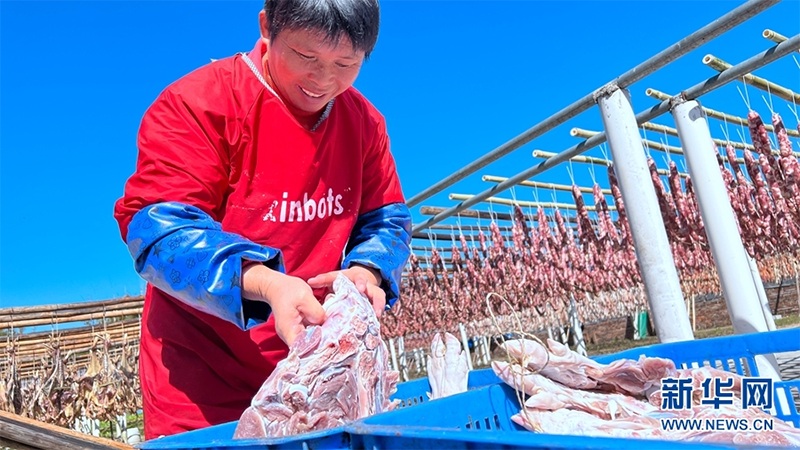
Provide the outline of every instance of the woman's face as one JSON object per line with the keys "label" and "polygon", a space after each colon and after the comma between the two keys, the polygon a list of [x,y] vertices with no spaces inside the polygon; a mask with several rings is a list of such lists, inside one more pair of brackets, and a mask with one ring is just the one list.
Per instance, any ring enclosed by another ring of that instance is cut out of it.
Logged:
{"label": "woman's face", "polygon": [[262,10],[261,25],[262,38],[267,45],[266,60],[266,67],[271,84],[283,101],[299,113],[312,114],[322,111],[329,101],[349,88],[355,81],[365,56],[364,51],[354,49],[348,36],[341,36],[336,44],[325,40],[324,35],[317,32],[299,29],[295,30],[290,29],[281,31],[274,40],[270,40],[263,11]]}

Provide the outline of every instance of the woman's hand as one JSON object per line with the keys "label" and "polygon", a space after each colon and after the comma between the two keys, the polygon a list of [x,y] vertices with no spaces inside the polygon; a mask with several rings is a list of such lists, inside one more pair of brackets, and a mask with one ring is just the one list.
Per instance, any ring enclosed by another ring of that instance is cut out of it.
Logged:
{"label": "woman's hand", "polygon": [[326,314],[320,303],[315,297],[310,286],[300,278],[294,277],[272,270],[261,264],[256,264],[246,267],[242,272],[242,297],[252,300],[264,301],[269,304],[275,317],[275,327],[278,335],[289,347],[299,334],[305,331],[306,326],[322,324],[325,320]]}
{"label": "woman's hand", "polygon": [[379,319],[386,305],[386,294],[380,286],[382,282],[382,278],[379,271],[363,265],[354,264],[353,266],[345,270],[328,272],[323,274],[318,275],[308,280],[308,285],[314,289],[326,287],[332,288],[333,283],[339,273],[341,273],[354,283],[357,289],[369,299],[377,316]]}

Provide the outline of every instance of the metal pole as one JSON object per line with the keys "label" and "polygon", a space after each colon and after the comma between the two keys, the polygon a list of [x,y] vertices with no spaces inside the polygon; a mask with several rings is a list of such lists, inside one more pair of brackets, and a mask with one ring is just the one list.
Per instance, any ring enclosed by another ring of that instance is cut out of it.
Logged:
{"label": "metal pole", "polygon": [[389,347],[392,361],[393,369],[394,370],[399,372],[399,368],[397,358],[395,347],[394,338],[390,338],[389,341]]}
{"label": "metal pole", "polygon": [[480,337],[480,340],[483,351],[483,355],[482,364],[484,366],[489,364],[491,360],[491,351],[488,337],[484,335]]}
{"label": "metal pole", "polygon": [[463,347],[466,357],[469,372],[473,370],[473,365],[468,344],[468,341],[465,328],[463,323],[459,323],[459,328]]}
{"label": "metal pole", "polygon": [[[600,133],[536,165],[531,167],[484,191],[440,213],[424,222],[413,227],[413,232],[419,232],[480,202],[485,199],[514,186],[525,180],[567,161],[571,158],[599,145],[606,142],[606,133]],[[793,52],[800,49],[800,34],[752,57],[709,79],[695,85],[683,92],[686,99],[693,99],[712,91],[742,76]],[[670,100],[664,100],[659,104],[636,115],[636,122],[639,124],[650,121],[670,111]]]}
{"label": "metal pole", "polygon": [[402,336],[398,338],[398,346],[399,362],[400,366],[399,370],[402,376],[403,380],[408,381],[409,379],[409,375],[407,366],[406,361],[406,354],[404,344],[404,339]]}
{"label": "metal pole", "polygon": [[[735,334],[742,334],[769,331],[766,322],[752,274],[723,179],[717,163],[714,147],[704,112],[696,100],[685,101],[678,96],[674,98],[672,112],[685,153],[686,162],[695,187],[697,200],[719,276],[722,289]],[[756,358],[761,375],[781,380],[775,358]]]}
{"label": "metal pole", "polygon": [[[673,61],[776,4],[780,0],[753,0],[745,3],[662,51],[621,75],[613,82],[622,87],[626,87],[640,80]],[[587,95],[556,113],[502,145],[413,197],[407,201],[408,206],[412,207],[481,169],[568,120],[589,109],[594,104],[593,93]]]}
{"label": "metal pole", "polygon": [[690,340],[694,338],[688,316],[685,311],[685,305],[661,213],[653,186],[635,116],[626,92],[611,84],[606,90],[599,92],[598,103],[609,143],[629,221],[638,263],[640,268],[659,341],[663,343]]}
{"label": "metal pole", "polygon": [[766,322],[758,301],[759,297],[755,286],[745,250],[742,244],[736,221],[718,165],[705,116],[697,100],[684,101],[676,101],[672,113],[684,148],[687,165],[694,184],[699,207],[719,275],[722,289],[734,329],[737,334],[767,331]]}
{"label": "metal pole", "polygon": [[756,263],[754,259],[746,254],[749,267],[758,296],[759,301],[766,323],[768,331],[776,331],[776,326],[762,280]]}
{"label": "metal pole", "polygon": [[569,314],[571,324],[571,328],[576,344],[576,352],[583,356],[587,356],[588,354],[582,332],[580,320],[579,320],[574,296],[571,295]]}

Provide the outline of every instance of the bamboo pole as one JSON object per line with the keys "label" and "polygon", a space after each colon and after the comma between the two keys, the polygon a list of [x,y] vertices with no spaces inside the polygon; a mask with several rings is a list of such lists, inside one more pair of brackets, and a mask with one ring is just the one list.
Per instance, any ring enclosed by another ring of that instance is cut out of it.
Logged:
{"label": "bamboo pole", "polygon": [[[560,209],[575,210],[578,208],[575,205],[567,203],[537,202],[531,202],[516,200],[518,201],[496,197],[490,197],[483,201],[507,205],[512,205],[516,204],[527,207],[541,207],[545,209]],[[473,195],[459,194],[454,193],[449,195],[449,199],[463,201],[473,197]],[[597,209],[593,206],[586,206],[587,211],[594,211]],[[615,211],[617,209],[613,206],[608,206],[609,210]]]}
{"label": "bamboo pole", "polygon": [[103,313],[92,313],[64,318],[54,317],[49,317],[38,319],[34,319],[0,323],[0,329],[12,327],[24,327],[57,324],[93,320],[101,320],[105,318],[142,315],[142,308],[135,309],[130,309],[120,310]]}
{"label": "bamboo pole", "polygon": [[412,233],[412,239],[432,240],[437,241],[449,241],[458,240],[458,238],[450,235],[441,234],[433,233],[429,234],[424,232],[418,232],[416,233]]}
{"label": "bamboo pole", "polygon": [[[648,122],[643,124],[643,128],[656,132],[665,133],[673,136],[678,137],[677,129],[659,124]],[[721,147],[725,147],[729,145],[738,150],[745,150],[755,151],[754,145],[732,141],[727,141],[719,139],[713,138],[714,143]]]}
{"label": "bamboo pole", "polygon": [[[67,352],[71,351],[72,355],[78,357],[89,352],[90,349],[94,348],[101,351],[105,345],[100,342],[96,342],[92,340],[87,340],[82,342],[76,342],[67,346],[65,345],[59,346],[62,356],[66,356]],[[51,355],[53,350],[45,346],[32,347],[14,351],[15,357],[18,361],[24,361],[30,358],[31,355]],[[119,338],[109,343],[109,351],[118,351],[124,346],[138,348],[139,344],[139,336],[132,335],[125,339]],[[10,353],[7,353],[7,360],[10,360]]]}
{"label": "bamboo pole", "polygon": [[[769,29],[765,29],[762,34],[763,37],[777,44],[779,44],[789,39],[781,34]],[[800,49],[796,52],[800,53]]]}
{"label": "bamboo pole", "polygon": [[[600,158],[591,157],[587,156],[577,156],[570,159],[574,162],[585,163],[598,164],[607,166],[611,162]],[[538,150],[534,150],[533,155],[536,158],[543,158],[545,159],[550,158],[556,155],[555,153]],[[664,169],[658,169],[657,171],[660,175],[669,176],[669,171]],[[681,172],[680,177],[685,178],[689,175]]]}
{"label": "bamboo pole", "polygon": [[44,305],[36,306],[20,307],[0,308],[0,317],[7,315],[14,315],[22,313],[45,312],[65,311],[71,309],[81,309],[106,306],[112,306],[123,303],[140,302],[144,301],[144,296],[131,296],[129,297],[123,297],[116,299],[88,302],[64,304]]}
{"label": "bamboo pole", "polygon": [[[750,74],[745,74],[743,77],[745,83],[783,99],[796,104],[800,102],[800,96],[791,90],[769,81],[763,78]],[[733,66],[710,53],[703,58],[702,63],[719,72],[723,72]]]}
{"label": "bamboo pole", "polygon": [[[21,365],[17,371],[18,375],[21,380],[24,380],[32,378],[38,374],[41,378],[47,373],[47,369],[43,368],[40,361],[38,366],[32,364],[23,368]],[[87,368],[92,361],[87,357],[87,358],[79,362],[73,364],[71,361],[67,364],[69,372],[76,373],[80,370]],[[117,355],[110,355],[114,358],[117,358]]]}
{"label": "bamboo pole", "polygon": [[[595,164],[605,166],[612,164],[610,160],[588,156],[582,155],[571,157],[570,161],[582,163]],[[541,150],[533,150],[533,157],[538,158],[545,158],[545,159],[553,157],[557,155],[556,153],[548,152]]]}
{"label": "bamboo pole", "polygon": [[54,342],[50,341],[45,341],[27,342],[21,345],[7,346],[0,347],[0,352],[10,351],[13,348],[15,352],[35,348],[47,349],[48,352],[50,346],[62,347],[71,345],[84,344],[90,345],[96,341],[101,342],[107,338],[112,345],[123,344],[126,340],[129,342],[138,342],[141,331],[138,327],[134,328],[132,327],[128,329],[111,331],[106,333],[101,333],[85,334],[68,338],[63,338]]}
{"label": "bamboo pole", "polygon": [[[412,245],[411,250],[425,251],[429,252],[433,250],[433,248],[431,247],[418,246]],[[452,248],[436,248],[437,252],[442,253],[446,252],[448,253],[452,252]]]}
{"label": "bamboo pole", "polygon": [[[430,229],[439,230],[457,231],[459,229],[458,225],[436,224],[429,227]],[[472,225],[471,227],[474,231],[480,229],[485,231],[490,229],[488,226],[480,226]],[[502,231],[510,231],[513,229],[508,226],[501,226],[498,228]],[[462,231],[467,231],[471,229],[469,225],[465,226],[462,225]]]}
{"label": "bamboo pole", "polygon": [[[42,359],[47,359],[49,368],[52,364],[50,360],[51,353],[40,351],[30,353],[16,357],[16,364],[18,369],[27,368],[42,368]],[[91,356],[91,346],[82,347],[82,348],[66,350],[62,354],[62,358],[68,366],[79,366],[85,362],[89,361]],[[108,352],[111,357],[117,357],[123,350],[123,345],[120,344],[110,347]],[[132,344],[128,346],[128,351],[135,355],[139,348],[138,344]],[[96,349],[96,351],[105,351],[102,349]]]}
{"label": "bamboo pole", "polygon": [[[61,343],[58,347],[63,350],[78,350],[84,348],[89,348],[95,345],[102,345],[102,341],[96,341],[92,338],[84,338]],[[38,345],[32,345],[16,348],[13,353],[17,356],[36,353],[50,353],[51,349],[43,344]],[[140,337],[140,333],[128,333],[127,338],[124,339],[122,335],[114,336],[111,340],[110,346],[121,346],[127,343],[131,344],[139,341]]]}
{"label": "bamboo pole", "polygon": [[[21,379],[29,378],[38,372],[45,373],[53,367],[48,355],[44,353],[37,353],[22,357],[18,357],[16,365],[18,374]],[[88,348],[87,349],[72,353],[69,357],[63,356],[63,361],[68,371],[74,372],[89,364],[93,358]],[[118,359],[122,352],[122,346],[113,348],[108,350],[108,356],[112,359]],[[139,350],[138,347],[128,347],[128,356],[135,356]],[[43,358],[47,363],[46,367],[42,362]],[[99,357],[95,354],[95,358]]]}
{"label": "bamboo pole", "polygon": [[[26,362],[24,358],[31,357],[30,361],[36,362],[46,357],[49,362],[52,352],[46,351],[42,349],[28,349],[23,352],[20,352],[17,356],[21,363]],[[77,345],[78,344],[61,349],[61,354],[63,358],[69,351],[75,354],[78,359],[85,353],[88,354],[91,349],[91,344],[83,344]],[[109,352],[118,352],[122,351],[123,344],[119,343],[109,348]],[[72,358],[70,355],[70,361]]]}
{"label": "bamboo pole", "polygon": [[[707,116],[737,125],[748,127],[748,122],[746,118],[735,116],[708,108],[702,107]],[[645,91],[647,96],[663,101],[672,98],[672,96],[652,88],[649,88]],[[800,132],[787,127],[786,130],[789,136],[800,137]],[[765,123],[765,127],[767,131],[774,134],[774,126]],[[773,154],[778,154],[778,152],[773,152]]]}
{"label": "bamboo pole", "polygon": [[[139,326],[131,326],[107,331],[99,330],[95,332],[90,332],[78,334],[61,336],[50,339],[41,338],[37,339],[20,341],[14,344],[13,347],[19,349],[34,346],[43,346],[55,341],[60,345],[86,341],[87,339],[90,343],[96,337],[101,337],[106,334],[110,336],[110,340],[115,340],[115,338],[122,338],[125,334],[129,334],[129,339],[135,335],[137,340],[140,330]],[[0,352],[12,346],[4,343],[0,343]]]}
{"label": "bamboo pole", "polygon": [[[656,150],[669,153],[684,155],[683,148],[672,146],[646,139],[642,139],[642,141],[646,147]],[[599,132],[577,128],[574,128],[570,131],[572,136],[586,139],[594,135],[599,134]],[[718,145],[725,145],[724,141],[713,139]],[[744,158],[737,158],[736,161],[741,164],[744,164]],[[720,155],[725,162],[728,162],[728,158],[724,155]]]}
{"label": "bamboo pole", "polygon": [[[550,183],[533,181],[523,181],[518,184],[523,186],[571,192],[573,186]],[[482,178],[483,181],[492,182],[502,182],[507,180],[509,178],[489,175],[484,175]],[[594,189],[590,187],[579,187],[580,192],[592,194]],[[601,189],[602,193],[610,196],[612,193],[610,189]]]}
{"label": "bamboo pole", "polygon": [[[490,213],[486,211],[468,209],[463,211],[459,215],[462,217],[487,219],[491,220],[493,219],[507,221],[513,221],[514,219],[511,215],[504,213]],[[447,210],[447,208],[439,207],[424,206],[420,208],[420,214],[434,216]],[[568,215],[563,216],[565,223],[576,223],[577,219],[575,217]],[[538,223],[535,214],[534,216],[526,215],[527,219],[532,222]],[[470,226],[462,226],[462,230],[468,230]],[[473,224],[472,229],[478,229]],[[554,222],[552,219],[550,222]]]}
{"label": "bamboo pole", "polygon": [[[467,209],[460,212],[457,216],[461,217],[481,219],[495,220],[514,221],[513,217],[507,213],[502,213],[476,210],[472,209]],[[420,214],[425,215],[434,216],[447,210],[447,208],[442,207],[422,206],[420,209]]]}
{"label": "bamboo pole", "polygon": [[9,323],[17,327],[19,322],[30,320],[39,319],[62,318],[64,319],[76,316],[80,316],[88,314],[96,314],[99,316],[115,311],[137,308],[139,309],[143,307],[143,301],[127,303],[113,306],[94,307],[79,309],[72,309],[61,311],[53,311],[49,313],[30,312],[26,312],[18,314],[13,314],[0,315],[0,324]]}
{"label": "bamboo pole", "polygon": [[[67,354],[65,352],[76,351],[90,350],[92,346],[92,341],[88,341],[86,342],[80,342],[67,345],[63,345],[59,346],[62,356]],[[43,347],[39,348],[30,348],[17,351],[15,353],[18,357],[22,357],[30,355],[49,355],[53,352],[46,348]],[[124,343],[120,341],[112,345],[115,348],[123,347]],[[102,343],[98,343],[97,348],[100,349],[103,345]]]}
{"label": "bamboo pole", "polygon": [[[58,330],[58,334],[67,336],[74,333],[75,334],[92,331],[104,326],[108,329],[112,329],[116,327],[124,327],[129,326],[139,328],[141,322],[139,318],[134,319],[129,319],[96,325],[89,325]],[[17,334],[15,340],[19,342],[29,339],[49,338],[56,330],[50,330],[48,331],[44,331],[29,333]],[[5,344],[5,340],[0,340],[0,344]]]}
{"label": "bamboo pole", "polygon": [[[50,365],[49,360],[53,351],[40,349],[32,349],[24,354],[18,355],[16,357],[18,367],[22,364],[32,364],[41,366],[41,360],[46,357]],[[61,349],[61,355],[62,359],[67,358],[66,362],[71,365],[73,360],[79,361],[88,360],[93,347],[90,343],[81,347]],[[124,346],[122,342],[109,346],[109,354],[113,356],[121,352]],[[136,350],[139,347],[138,342],[128,344],[128,349]],[[95,351],[104,351],[103,346],[95,346]]]}

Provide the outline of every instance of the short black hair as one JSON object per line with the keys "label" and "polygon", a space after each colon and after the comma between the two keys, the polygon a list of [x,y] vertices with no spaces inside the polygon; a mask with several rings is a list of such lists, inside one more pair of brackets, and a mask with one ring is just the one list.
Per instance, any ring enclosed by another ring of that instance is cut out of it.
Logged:
{"label": "short black hair", "polygon": [[281,31],[302,29],[322,33],[328,41],[336,44],[342,36],[348,36],[355,50],[361,50],[365,52],[365,59],[369,56],[377,41],[380,18],[380,12],[378,0],[265,0],[264,9],[271,40],[275,38]]}

